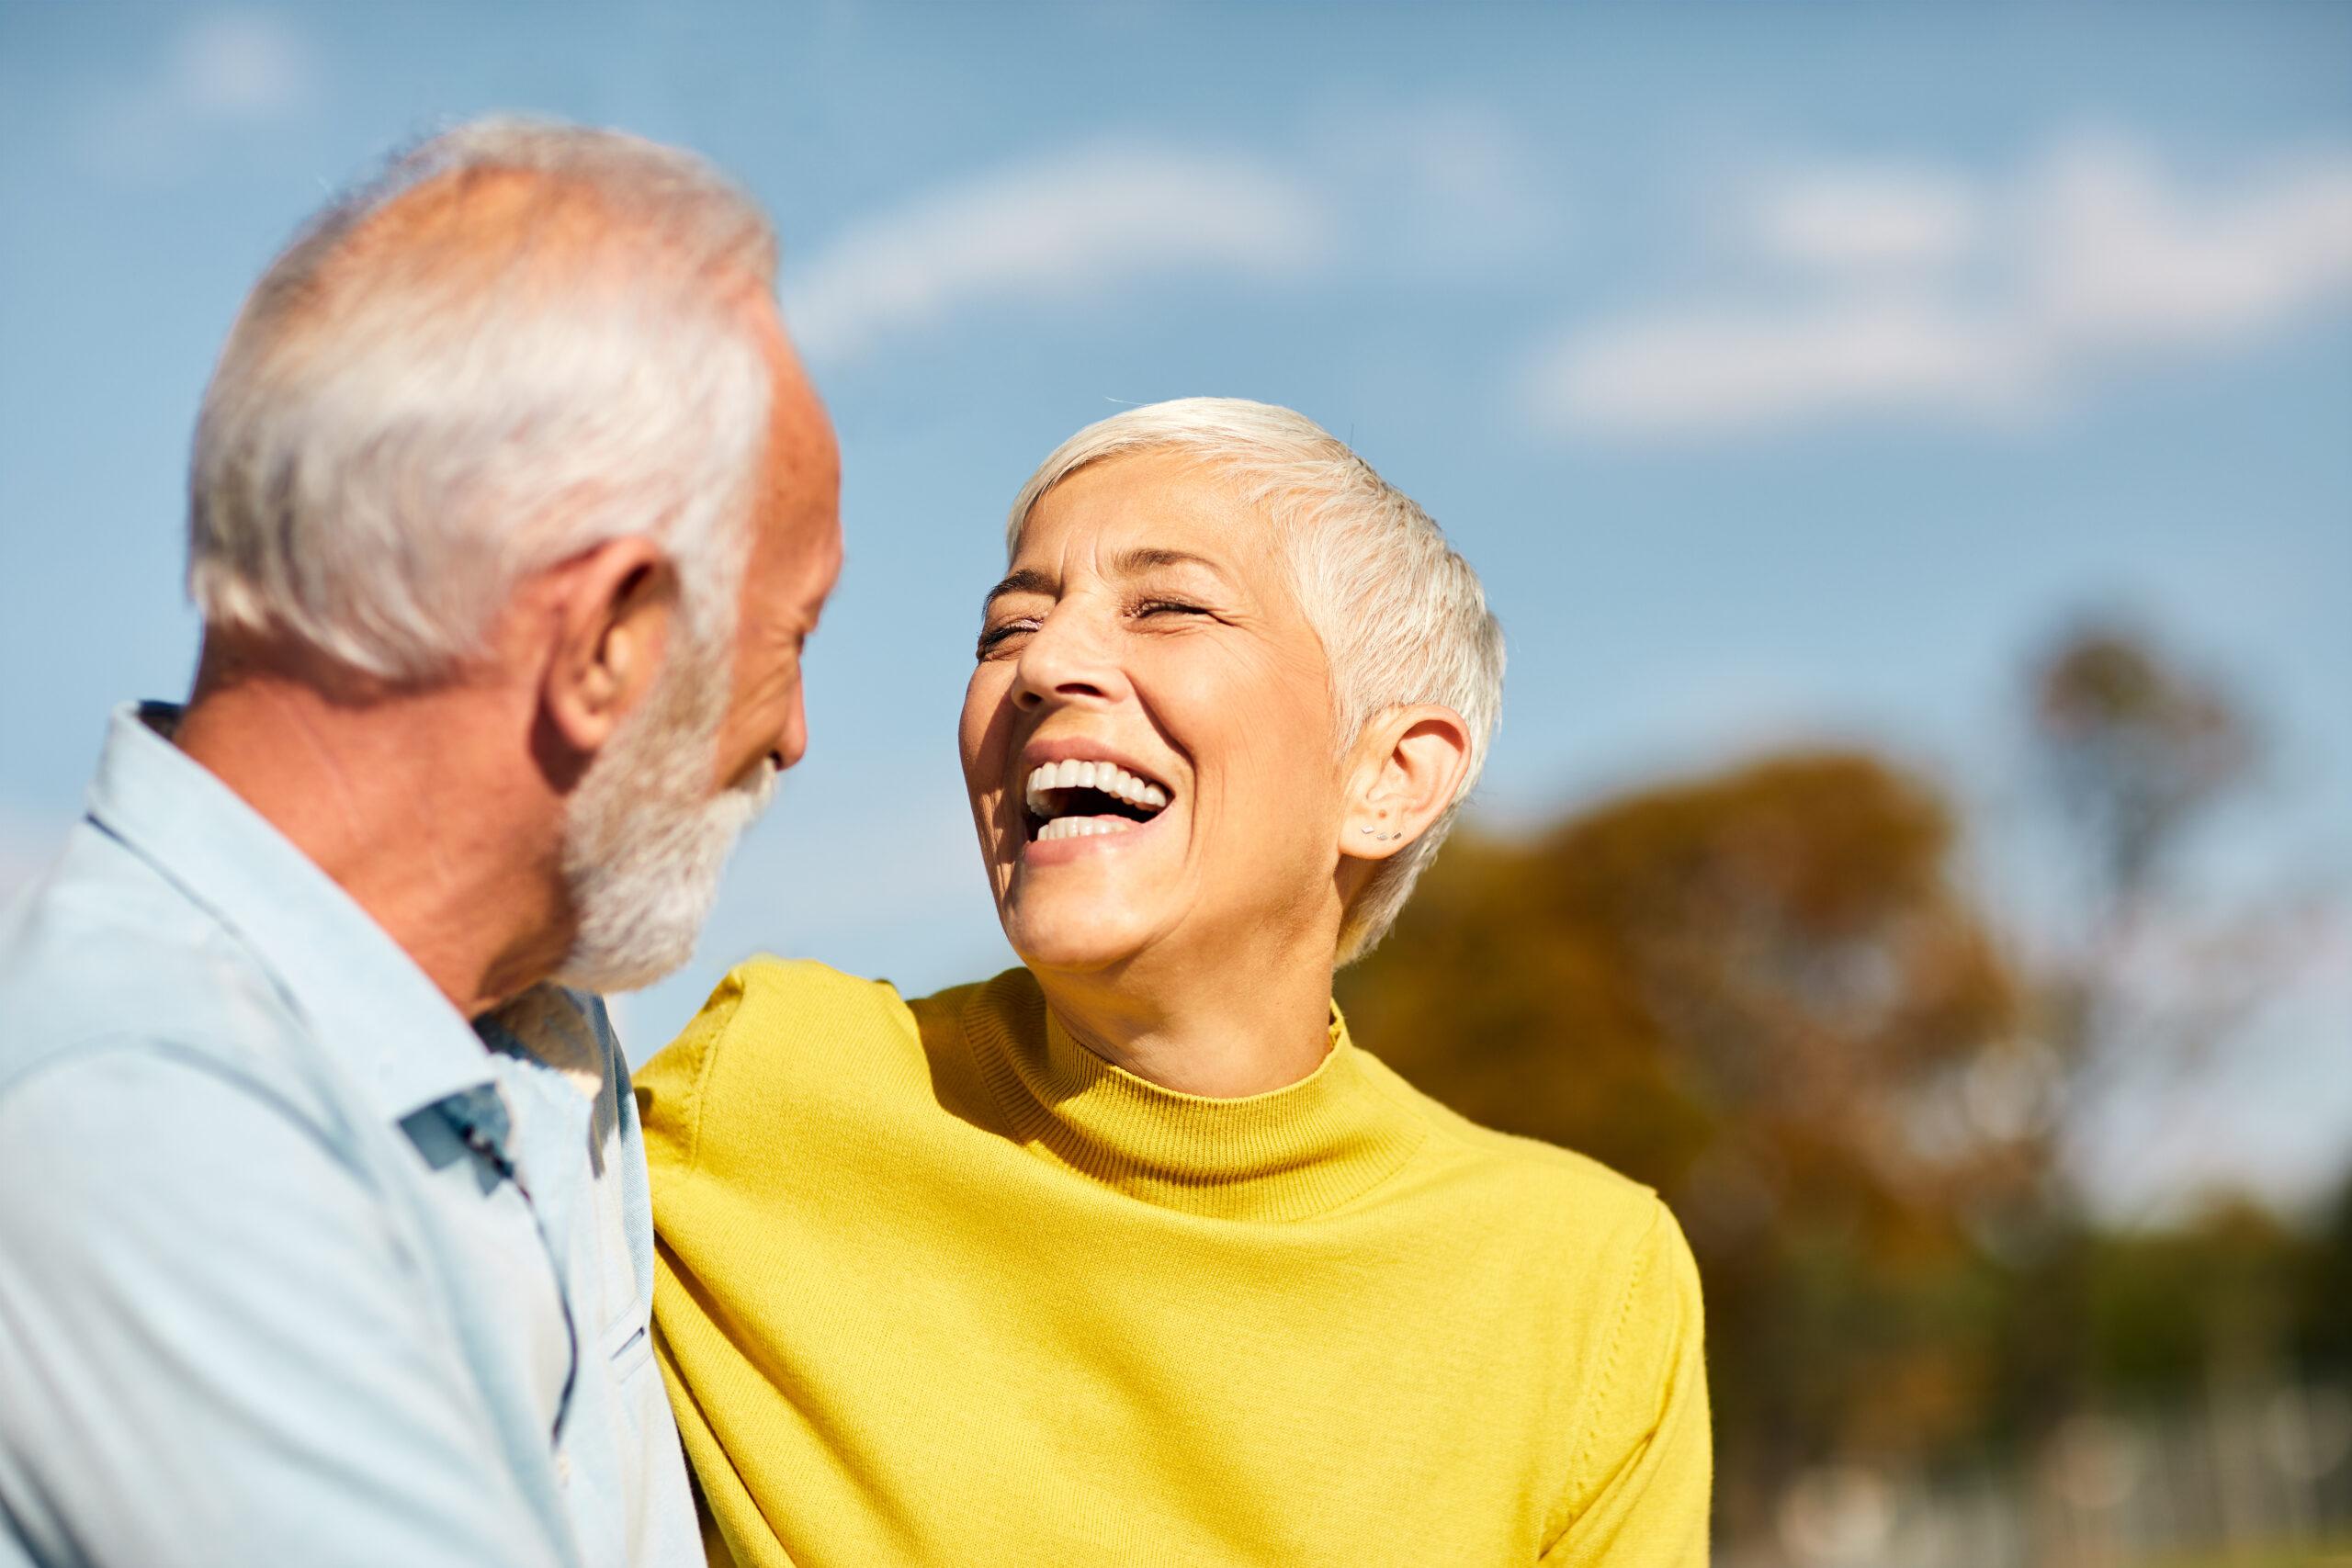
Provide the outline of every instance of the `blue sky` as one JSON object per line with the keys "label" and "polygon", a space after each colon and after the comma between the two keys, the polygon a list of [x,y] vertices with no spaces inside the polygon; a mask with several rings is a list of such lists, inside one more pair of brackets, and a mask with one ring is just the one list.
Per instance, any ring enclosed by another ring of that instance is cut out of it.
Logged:
{"label": "blue sky", "polygon": [[201,384],[243,292],[301,215],[398,140],[467,114],[512,107],[621,125],[706,152],[770,204],[786,242],[786,302],[843,440],[849,569],[811,658],[813,752],[739,857],[698,960],[628,1010],[640,1049],[676,1025],[729,960],[775,947],[929,988],[1002,964],[953,764],[953,719],[1006,502],[1034,462],[1073,428],[1126,403],[1213,392],[1292,403],[1321,420],[1428,506],[1485,574],[1512,641],[1512,679],[1482,810],[1508,825],[1623,785],[1811,737],[1866,739],[1942,775],[1976,815],[1972,873],[2001,908],[2030,909],[2047,883],[2020,817],[2017,684],[2033,648],[2085,609],[2133,615],[2255,702],[2278,750],[2264,791],[2202,846],[2210,898],[2286,876],[2321,900],[2311,961],[2238,1047],[2185,1088],[2150,1089],[2096,1165],[2128,1210],[2210,1175],[2308,1191],[2352,1144],[2352,6],[1208,6],[139,7],[0,3],[0,886],[29,874],[74,815],[108,705],[184,690],[195,634],[179,586],[182,463]]}

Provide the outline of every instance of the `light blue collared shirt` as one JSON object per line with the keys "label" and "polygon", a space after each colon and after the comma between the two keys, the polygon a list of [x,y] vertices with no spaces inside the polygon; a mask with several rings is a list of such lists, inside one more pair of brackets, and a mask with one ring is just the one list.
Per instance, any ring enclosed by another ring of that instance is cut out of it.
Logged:
{"label": "light blue collared shirt", "polygon": [[54,869],[0,919],[0,1566],[342,1564],[698,1568],[704,1558],[678,1439],[651,1355],[652,1229],[640,1138],[626,1066],[600,1003],[551,990],[529,994],[474,1028],[345,892],[231,791],[126,707],[115,716],[87,807]]}

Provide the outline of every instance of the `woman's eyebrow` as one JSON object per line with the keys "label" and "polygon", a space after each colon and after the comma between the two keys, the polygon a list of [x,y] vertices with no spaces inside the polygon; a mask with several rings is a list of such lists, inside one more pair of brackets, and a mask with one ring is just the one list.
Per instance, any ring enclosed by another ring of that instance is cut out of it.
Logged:
{"label": "woman's eyebrow", "polygon": [[[1176,566],[1198,566],[1223,579],[1225,570],[1209,558],[1183,550],[1155,547],[1140,547],[1119,553],[1113,560],[1114,569],[1122,575],[1133,576],[1156,569]],[[984,608],[1004,594],[1035,593],[1050,597],[1057,591],[1055,581],[1047,572],[1033,568],[1017,570],[996,583],[984,598]]]}
{"label": "woman's eyebrow", "polygon": [[1135,575],[1153,569],[1183,565],[1201,566],[1222,578],[1225,570],[1216,562],[1205,557],[1187,551],[1163,547],[1139,547],[1121,553],[1114,560],[1115,568],[1124,575]]}
{"label": "woman's eyebrow", "polygon": [[1023,569],[1012,572],[993,586],[984,598],[984,608],[1000,597],[1010,593],[1033,592],[1050,596],[1054,591],[1053,580],[1045,572],[1033,569]]}

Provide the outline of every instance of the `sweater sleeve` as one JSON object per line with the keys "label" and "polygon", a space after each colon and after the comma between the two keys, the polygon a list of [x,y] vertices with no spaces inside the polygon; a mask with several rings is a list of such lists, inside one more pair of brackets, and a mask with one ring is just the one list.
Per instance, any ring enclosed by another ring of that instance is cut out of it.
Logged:
{"label": "sweater sleeve", "polygon": [[681,1176],[693,1169],[699,1151],[703,1089],[716,1060],[717,1047],[741,1010],[750,982],[750,964],[729,972],[679,1037],[635,1071],[633,1086],[649,1167],[659,1171]]}
{"label": "sweater sleeve", "polygon": [[1713,1454],[1702,1349],[1702,1315],[1699,1278],[1687,1242],[1669,1213],[1660,1203],[1634,1260],[1598,1396],[1586,1416],[1577,1470],[1584,1492],[1568,1524],[1539,1560],[1556,1568],[1693,1568],[1707,1562]]}

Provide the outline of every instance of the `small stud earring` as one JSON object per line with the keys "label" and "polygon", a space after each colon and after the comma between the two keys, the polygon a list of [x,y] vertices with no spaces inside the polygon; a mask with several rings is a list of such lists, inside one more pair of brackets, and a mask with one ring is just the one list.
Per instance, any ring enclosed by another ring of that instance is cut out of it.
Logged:
{"label": "small stud earring", "polygon": [[1378,832],[1373,827],[1359,827],[1361,832],[1380,841],[1391,841],[1402,837],[1401,832],[1392,833]]}

